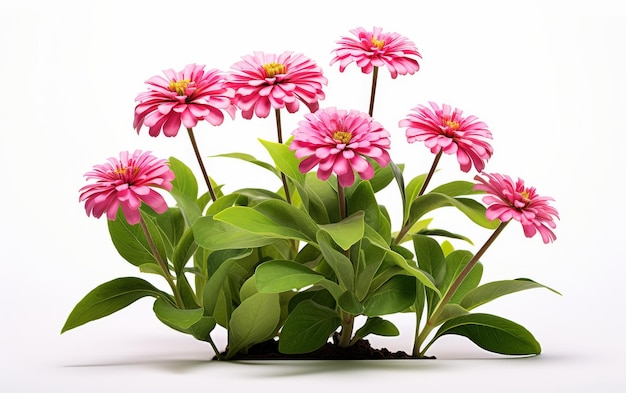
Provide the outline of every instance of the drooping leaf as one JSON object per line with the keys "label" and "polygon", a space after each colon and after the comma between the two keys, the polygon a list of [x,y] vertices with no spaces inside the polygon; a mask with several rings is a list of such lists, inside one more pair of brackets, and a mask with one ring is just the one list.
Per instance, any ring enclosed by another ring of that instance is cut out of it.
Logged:
{"label": "drooping leaf", "polygon": [[431,343],[443,335],[453,334],[467,337],[478,346],[488,351],[500,354],[509,355],[538,355],[541,351],[541,347],[539,343],[531,333],[524,327],[512,321],[490,314],[468,314],[449,320],[442,325],[434,337]]}
{"label": "drooping leaf", "polygon": [[102,284],[92,290],[82,299],[78,302],[68,317],[61,331],[61,333],[77,327],[89,322],[102,318],[122,309],[143,297],[150,296],[157,298],[162,297],[167,295],[143,279],[132,277],[118,278]]}
{"label": "drooping leaf", "polygon": [[371,334],[382,336],[397,336],[400,334],[398,329],[393,323],[380,317],[369,317],[366,321],[363,326],[356,331],[352,340],[353,341],[363,338],[368,335]]}
{"label": "drooping leaf", "polygon": [[331,237],[327,232],[320,230],[317,235],[317,243],[318,243],[322,254],[326,262],[332,269],[335,274],[342,289],[346,290],[354,288],[354,267],[349,258],[342,253],[333,248],[333,241]]}
{"label": "drooping leaf", "polygon": [[341,320],[335,310],[329,308],[321,305],[311,300],[303,300],[298,304],[288,316],[282,329],[279,341],[279,351],[286,354],[298,354],[311,352],[322,347],[341,324]]}
{"label": "drooping leaf", "polygon": [[174,306],[169,302],[159,297],[156,300],[153,306],[153,310],[158,319],[168,326],[180,331],[186,332],[186,330],[190,328],[202,318],[203,314],[203,308],[187,309],[180,309]]}
{"label": "drooping leaf", "polygon": [[479,286],[468,292],[463,298],[459,304],[468,310],[471,310],[479,306],[505,295],[525,290],[537,288],[544,288],[560,295],[560,293],[553,289],[529,279],[519,278],[520,279],[509,280],[505,280],[490,282]]}
{"label": "drooping leaf", "polygon": [[242,153],[236,152],[231,153],[221,154],[212,157],[222,157],[238,159],[256,165],[265,169],[277,175],[278,175],[276,168],[270,164],[263,161],[257,159],[253,156],[249,154]]}

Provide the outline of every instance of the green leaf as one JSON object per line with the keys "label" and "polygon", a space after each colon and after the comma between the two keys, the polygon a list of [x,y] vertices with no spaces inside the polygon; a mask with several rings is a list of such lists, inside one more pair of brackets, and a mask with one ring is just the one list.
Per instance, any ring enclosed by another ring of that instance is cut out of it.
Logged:
{"label": "green leaf", "polygon": [[192,226],[195,241],[198,245],[211,250],[238,249],[253,248],[260,247],[274,242],[275,239],[262,235],[249,232],[234,225],[221,221],[215,220],[213,216],[205,216],[199,218]]}
{"label": "green leaf", "polygon": [[[442,293],[445,293],[451,285],[457,278],[473,257],[472,253],[466,250],[455,250],[446,256],[446,274],[441,287]],[[451,301],[456,302],[460,301],[466,293],[475,288],[480,282],[482,276],[483,268],[480,263],[476,263],[464,279],[460,286],[456,290]]]}
{"label": "green leaf", "polygon": [[218,304],[219,298],[229,274],[237,261],[247,258],[252,254],[253,249],[242,249],[240,250],[220,250],[213,253],[209,256],[209,264],[212,264],[213,260],[217,267],[209,271],[209,278],[203,292],[203,306],[207,315],[213,315]]}
{"label": "green leaf", "polygon": [[378,232],[381,228],[381,212],[378,206],[378,203],[372,187],[370,183],[366,181],[360,183],[347,199],[348,215],[356,214],[360,212],[364,214],[364,221]]}
{"label": "green leaf", "polygon": [[180,331],[184,331],[190,328],[202,318],[203,314],[203,308],[189,309],[180,309],[174,306],[169,302],[160,297],[156,299],[156,300],[153,306],[153,310],[158,319],[168,326]]}
{"label": "green leaf", "polygon": [[381,336],[399,336],[399,330],[394,324],[387,320],[383,319],[379,317],[369,317],[361,328],[356,331],[352,340],[353,341],[363,338],[369,334],[373,334]]}
{"label": "green leaf", "polygon": [[[118,253],[127,261],[136,266],[152,263],[156,263],[156,260],[145,237],[145,236],[140,224],[133,225],[129,225],[121,211],[117,216],[116,220],[107,220],[110,237]],[[156,228],[153,224],[149,226],[151,235],[154,232],[159,249],[165,256],[165,248],[161,237],[157,233]],[[152,223],[151,219],[147,219],[146,224]]]}
{"label": "green leaf", "polygon": [[408,219],[411,206],[413,202],[419,193],[423,185],[427,175],[426,174],[422,174],[415,177],[410,181],[406,187],[405,193],[406,197],[406,203],[403,210],[404,214],[403,216],[405,221]]}
{"label": "green leaf", "polygon": [[100,285],[91,291],[80,301],[76,305],[68,317],[66,322],[61,331],[61,333],[109,315],[126,307],[141,298],[148,296],[157,297],[167,296],[151,284],[142,279],[131,277],[124,277],[115,279]]}
{"label": "green leaf", "polygon": [[500,354],[509,355],[535,355],[541,353],[541,347],[539,343],[531,333],[524,327],[514,322],[494,315],[486,314],[469,314],[449,320],[443,324],[436,334],[431,343],[442,336],[451,334],[463,336],[468,338],[478,346],[488,351]]}
{"label": "green leaf", "polygon": [[[401,175],[404,164],[400,164],[396,165],[393,161],[390,161],[388,166],[381,168],[379,164],[372,160],[370,160],[375,170],[375,174],[373,178],[369,180],[374,191],[376,193],[380,191],[389,185],[394,179],[398,179],[397,175],[400,174]],[[399,184],[403,183],[401,180]]]}
{"label": "green leaf", "polygon": [[187,262],[191,259],[198,247],[197,243],[195,242],[193,232],[193,230],[190,226],[183,234],[178,243],[175,247],[172,258],[172,262],[174,266],[174,269],[176,276],[179,276],[182,272]]}
{"label": "green leaf", "polygon": [[195,201],[198,196],[198,185],[195,176],[190,168],[181,161],[173,157],[169,157],[169,166],[176,176],[172,182],[172,189],[179,193],[179,195],[185,195],[189,200]]}
{"label": "green leaf", "polygon": [[214,216],[215,220],[221,221],[242,229],[250,233],[270,238],[296,239],[306,241],[310,241],[314,240],[318,227],[305,212],[286,202],[278,200],[268,200],[258,204],[253,207],[239,206],[230,207],[220,212]]}
{"label": "green leaf", "polygon": [[364,234],[364,218],[365,214],[363,211],[359,211],[337,223],[322,225],[319,226],[322,230],[329,234],[335,243],[340,246],[343,250],[347,250],[354,244],[362,239]]}
{"label": "green leaf", "polygon": [[433,326],[439,325],[449,320],[460,316],[469,314],[468,310],[464,309],[464,308],[457,304],[446,304],[439,315],[431,322]]}
{"label": "green leaf", "polygon": [[475,183],[466,181],[454,181],[441,185],[435,188],[430,192],[435,193],[439,193],[454,197],[466,195],[484,194],[484,191],[475,191],[474,188]]}
{"label": "green leaf", "polygon": [[341,321],[338,315],[334,310],[316,303],[311,300],[303,300],[296,306],[286,319],[280,335],[279,344],[279,352],[287,354],[296,354],[312,352],[321,347],[328,342],[328,338],[333,334],[340,325]]}
{"label": "green leaf", "polygon": [[245,161],[254,164],[263,168],[277,175],[279,174],[274,167],[268,163],[257,159],[253,156],[248,154],[235,152],[231,153],[216,155],[212,157],[220,157],[233,158]]}
{"label": "green leaf", "polygon": [[418,267],[432,275],[438,287],[441,288],[441,285],[444,280],[446,272],[446,266],[444,254],[439,244],[436,240],[424,235],[417,234],[412,236]]}
{"label": "green leaf", "polygon": [[479,306],[505,295],[525,290],[537,288],[544,288],[560,295],[560,293],[553,289],[529,279],[519,278],[520,279],[495,281],[484,284],[468,292],[463,298],[459,304],[468,310],[471,310]]}
{"label": "green leaf", "polygon": [[415,278],[411,276],[398,275],[393,277],[379,288],[365,298],[363,304],[365,308],[363,314],[369,316],[376,316],[396,313],[404,311],[412,306],[415,300],[416,292]]}
{"label": "green leaf", "polygon": [[484,206],[475,200],[466,198],[454,198],[444,194],[430,192],[416,198],[410,206],[409,217],[410,222],[415,223],[426,214],[431,211],[442,207],[451,206],[455,207],[478,225],[488,229],[495,229],[499,224],[498,220],[491,221],[486,218]]}
{"label": "green leaf", "polygon": [[320,230],[317,236],[317,242],[324,258],[335,274],[342,289],[346,290],[354,288],[354,268],[349,258],[342,253],[334,249],[333,245],[333,241],[331,237],[327,232]]}
{"label": "green leaf", "polygon": [[273,335],[280,320],[281,310],[278,294],[266,293],[258,293],[246,299],[233,311],[229,323],[228,335],[229,339],[228,352],[225,358],[230,358],[235,355],[241,350],[253,344],[262,342],[268,339]]}
{"label": "green leaf", "polygon": [[299,263],[287,260],[272,260],[261,264],[257,267],[255,273],[257,289],[261,292],[268,293],[278,293],[288,291],[294,289],[298,290],[302,288],[316,283],[325,277]]}
{"label": "green leaf", "polygon": [[278,169],[298,185],[303,186],[305,177],[304,174],[299,171],[299,164],[300,160],[296,157],[294,152],[290,150],[287,144],[272,142],[259,139],[261,143],[266,149],[272,158]]}
{"label": "green leaf", "polygon": [[337,303],[340,308],[345,311],[353,315],[360,315],[364,311],[364,307],[359,300],[356,295],[352,290],[347,290],[340,296]]}

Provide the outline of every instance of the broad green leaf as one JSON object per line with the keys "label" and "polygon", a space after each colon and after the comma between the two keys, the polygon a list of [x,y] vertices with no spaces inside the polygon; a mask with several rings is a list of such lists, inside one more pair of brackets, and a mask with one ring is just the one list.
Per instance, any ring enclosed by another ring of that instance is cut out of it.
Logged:
{"label": "broad green leaf", "polygon": [[169,302],[159,297],[156,300],[153,306],[153,310],[158,319],[168,326],[183,332],[190,328],[202,318],[203,314],[203,308],[189,309],[180,309],[174,306]]}
{"label": "broad green leaf", "polygon": [[415,234],[412,238],[418,266],[423,270],[432,275],[438,287],[441,288],[441,284],[443,283],[446,273],[446,264],[444,254],[439,244],[436,240],[424,235]]}
{"label": "broad green leaf", "polygon": [[203,316],[200,320],[193,325],[188,329],[188,332],[193,335],[197,339],[203,341],[210,341],[209,335],[214,329],[216,325],[216,320],[212,317],[207,316]]}
{"label": "broad green leaf", "polygon": [[274,199],[279,200],[283,199],[281,196],[274,192],[268,190],[262,189],[252,188],[238,189],[236,192],[240,197],[237,202],[237,204],[248,206],[251,206],[262,201]]}
{"label": "broad green leaf", "polygon": [[181,211],[186,222],[187,226],[191,226],[202,214],[202,208],[197,204],[197,200],[183,193],[183,191],[177,189],[173,189],[169,192],[175,200],[178,207]]}
{"label": "broad green leaf", "polygon": [[174,180],[171,182],[173,190],[175,190],[181,195],[185,195],[189,200],[195,201],[198,196],[198,183],[191,169],[181,161],[173,157],[169,157],[169,167],[174,172],[175,176]]}
{"label": "broad green leaf", "polygon": [[253,207],[236,206],[225,209],[214,216],[215,220],[221,221],[242,229],[250,233],[270,238],[296,239],[306,241],[314,240],[318,227],[305,212],[284,201],[274,200],[268,200],[258,204]]}
{"label": "broad green leaf", "polygon": [[148,296],[157,297],[168,296],[143,279],[132,277],[118,278],[100,285],[88,293],[83,299],[78,302],[68,317],[61,331],[61,333],[109,315],[126,307],[139,299]]}
{"label": "broad green leaf", "polygon": [[288,145],[280,143],[267,141],[266,140],[258,139],[266,149],[272,158],[278,169],[280,171],[297,184],[303,186],[305,177],[304,174],[299,171],[299,164],[300,160],[296,157],[294,152],[290,150]]}
{"label": "broad green leaf", "polygon": [[329,308],[316,303],[311,300],[304,300],[299,303],[288,316],[282,329],[279,341],[279,352],[287,354],[296,354],[312,352],[322,347],[341,324],[341,320],[335,310]]}
{"label": "broad green leaf", "polygon": [[359,264],[356,275],[355,293],[359,299],[364,299],[370,290],[374,278],[383,262],[386,252],[384,249],[372,245],[368,238],[364,238],[361,244],[361,249],[362,255],[359,260]]}
{"label": "broad green leaf", "polygon": [[441,229],[424,229],[414,232],[421,235],[432,237],[433,236],[447,237],[448,238],[461,240],[465,241],[471,245],[474,245],[470,238],[466,237],[466,236]]}
{"label": "broad green leaf", "polygon": [[468,314],[449,320],[442,325],[431,342],[432,343],[441,336],[451,334],[465,336],[480,347],[491,352],[507,355],[538,355],[541,351],[541,347],[539,343],[531,333],[524,327],[514,322],[494,315],[486,314]]}
{"label": "broad green leaf", "polygon": [[379,288],[365,298],[363,304],[365,308],[363,314],[369,316],[387,315],[404,311],[412,306],[415,300],[416,292],[415,278],[411,276],[398,275],[393,277]]}
{"label": "broad green leaf", "polygon": [[341,309],[353,315],[359,315],[364,311],[364,307],[359,300],[356,295],[352,290],[346,290],[339,298],[337,304]]}
{"label": "broad green leaf", "polygon": [[340,246],[344,250],[348,250],[353,245],[362,239],[364,234],[364,211],[358,211],[338,223],[320,225],[319,227],[324,231],[329,234],[336,244]]}
{"label": "broad green leaf", "polygon": [[277,175],[279,174],[274,167],[268,163],[257,159],[253,156],[249,154],[235,152],[231,153],[216,155],[212,157],[220,157],[233,158],[245,161],[254,164],[263,168]]}
{"label": "broad green leaf", "polygon": [[321,180],[317,177],[315,173],[311,172],[306,174],[305,179],[305,185],[298,188],[298,193],[302,195],[304,205],[306,210],[317,223],[324,224],[339,221],[339,207],[337,201],[337,192],[332,186],[330,182]]}
{"label": "broad green leaf", "polygon": [[364,221],[378,232],[381,228],[381,214],[373,188],[369,182],[361,182],[350,195],[347,199],[347,212],[349,216],[360,212],[364,213]]}
{"label": "broad green leaf", "polygon": [[353,341],[363,338],[368,335],[371,334],[382,336],[399,336],[399,330],[394,324],[387,320],[383,319],[379,317],[369,317],[366,321],[363,326],[356,331],[352,340]]}
{"label": "broad green leaf", "polygon": [[479,285],[482,278],[483,270],[483,265],[478,261],[470,271],[461,284],[457,289],[454,294],[450,300],[450,303],[460,303],[467,293],[474,289]]}
{"label": "broad green leaf", "polygon": [[525,290],[537,288],[544,288],[560,295],[560,293],[553,289],[529,279],[519,278],[520,279],[495,281],[484,284],[468,292],[463,298],[459,304],[468,310],[471,310],[481,305],[489,302],[495,299],[505,295]]}
{"label": "broad green leaf", "polygon": [[354,288],[354,267],[348,257],[342,253],[333,248],[333,241],[331,237],[327,232],[320,230],[317,236],[317,242],[319,245],[323,256],[327,264],[331,267],[337,278],[340,286],[345,290],[352,289]]}
{"label": "broad green leaf", "polygon": [[[108,227],[111,239],[118,253],[127,261],[136,266],[151,263],[156,263],[156,259],[151,250],[140,224],[130,225],[126,220],[120,210],[117,216],[116,220],[108,220]],[[155,237],[155,242],[164,257],[166,255],[165,248],[161,237],[151,220],[147,216],[145,221],[150,231]]]}
{"label": "broad green leaf", "polygon": [[198,245],[211,250],[238,249],[253,248],[260,247],[271,243],[276,240],[263,235],[252,233],[235,226],[222,221],[215,220],[213,216],[205,216],[199,218],[192,226],[195,241]]}
{"label": "broad green leaf", "polygon": [[270,293],[278,293],[288,291],[294,289],[298,290],[304,287],[315,284],[325,277],[307,267],[296,262],[285,260],[273,260],[260,264],[257,268],[255,274],[257,287],[259,292]]}
{"label": "broad green leaf", "polygon": [[229,322],[228,337],[228,352],[225,358],[230,358],[235,355],[241,350],[253,344],[262,342],[268,339],[273,335],[280,320],[281,310],[278,294],[266,293],[258,293],[246,299],[233,311]]}

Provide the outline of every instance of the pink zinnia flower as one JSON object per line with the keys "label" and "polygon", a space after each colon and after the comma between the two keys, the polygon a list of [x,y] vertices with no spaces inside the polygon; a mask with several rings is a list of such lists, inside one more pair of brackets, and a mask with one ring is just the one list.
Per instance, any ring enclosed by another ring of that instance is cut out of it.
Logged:
{"label": "pink zinnia flower", "polygon": [[474,190],[481,190],[490,194],[483,198],[483,202],[487,204],[486,217],[491,220],[498,219],[504,222],[514,219],[521,223],[526,237],[532,237],[539,232],[545,244],[554,241],[556,237],[552,230],[556,227],[554,220],[559,218],[557,210],[548,204],[555,199],[537,195],[535,187],[526,187],[523,180],[519,179],[515,182],[507,175],[483,173],[488,179],[484,179],[477,175],[474,179],[480,182],[474,186]]}
{"label": "pink zinnia flower", "polygon": [[314,113],[305,115],[305,119],[299,123],[299,128],[293,131],[294,138],[290,145],[290,149],[294,150],[297,158],[304,158],[299,165],[300,172],[306,173],[318,165],[317,177],[323,180],[327,180],[333,171],[337,176],[339,184],[345,187],[351,186],[355,180],[354,170],[358,173],[362,179],[367,180],[373,178],[374,170],[370,162],[365,159],[370,157],[383,167],[391,160],[388,151],[390,144],[389,133],[378,123],[367,114],[354,110],[349,111],[332,108],[318,110]]}
{"label": "pink zinnia flower", "polygon": [[492,139],[492,135],[486,124],[474,116],[462,117],[462,111],[456,108],[452,110],[451,106],[444,104],[440,109],[437,104],[430,102],[432,109],[421,105],[414,108],[407,118],[399,122],[399,127],[407,127],[406,136],[408,142],[423,141],[433,154],[437,154],[441,151],[447,154],[456,154],[462,172],[469,172],[473,163],[477,171],[481,172],[485,166],[485,162],[492,156],[493,148],[485,139]]}
{"label": "pink zinnia flower", "polygon": [[86,180],[97,180],[94,184],[86,185],[80,189],[80,201],[85,201],[85,207],[87,214],[98,218],[106,211],[108,220],[115,220],[120,204],[125,218],[132,225],[139,223],[140,219],[139,209],[142,201],[158,213],[164,213],[168,208],[167,204],[163,197],[150,187],[162,188],[169,191],[173,188],[170,182],[175,177],[165,160],[159,159],[147,152],[136,150],[132,155],[128,152],[121,152],[119,160],[115,158],[109,158],[107,163],[94,166],[92,171],[85,173]]}
{"label": "pink zinnia flower", "polygon": [[383,33],[381,27],[374,27],[373,31],[366,31],[362,26],[349,31],[359,38],[356,39],[349,37],[343,37],[336,43],[340,46],[333,50],[335,56],[331,61],[330,66],[339,61],[341,73],[351,62],[356,62],[357,66],[361,68],[362,72],[368,74],[376,67],[386,66],[394,80],[398,75],[413,74],[418,71],[420,67],[417,58],[421,58],[421,55],[413,42],[397,33]]}
{"label": "pink zinnia flower", "polygon": [[241,61],[234,64],[226,85],[235,90],[234,104],[241,109],[243,118],[250,119],[255,115],[260,118],[266,118],[272,108],[277,109],[286,108],[291,114],[299,110],[299,101],[305,104],[312,113],[319,108],[319,100],[326,98],[322,88],[328,81],[323,75],[321,68],[312,60],[301,54],[294,54],[288,51],[279,55],[256,52],[252,55],[243,56]]}
{"label": "pink zinnia flower", "polygon": [[234,93],[224,86],[225,74],[215,69],[204,71],[204,65],[189,64],[180,73],[170,69],[163,71],[166,77],[155,76],[145,81],[149,86],[149,90],[138,94],[136,98],[137,104],[135,111],[133,127],[139,132],[143,125],[149,127],[149,135],[156,137],[162,131],[167,137],[176,136],[182,124],[187,128],[194,128],[199,121],[204,120],[215,126],[223,124],[225,110],[233,119],[235,115],[235,108],[230,101]]}

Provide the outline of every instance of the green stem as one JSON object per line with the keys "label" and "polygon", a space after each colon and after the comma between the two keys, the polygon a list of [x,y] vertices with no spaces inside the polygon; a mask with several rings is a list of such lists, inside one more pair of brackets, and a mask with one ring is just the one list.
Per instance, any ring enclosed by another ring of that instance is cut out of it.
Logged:
{"label": "green stem", "polygon": [[[430,317],[428,318],[424,327],[420,333],[416,335],[413,352],[419,356],[423,356],[428,347],[427,347],[420,351],[420,348],[431,331],[437,326],[436,323],[445,306],[447,305],[454,295],[456,291],[479,260],[504,229],[509,222],[501,222],[501,223],[459,274],[447,290],[443,298],[438,303]],[[416,334],[419,330],[419,326],[416,326]]]}
{"label": "green stem", "polygon": [[[276,116],[277,136],[278,143],[283,144],[282,129],[280,111],[280,109],[276,109],[275,112]],[[291,198],[287,180],[285,174],[281,171],[281,178],[287,202],[291,204]]]}
{"label": "green stem", "polygon": [[355,318],[354,315],[341,311],[342,321],[342,327],[340,335],[340,339],[338,345],[339,347],[343,348],[350,347],[351,343],[352,332],[354,328],[354,322]]}
{"label": "green stem", "polygon": [[370,98],[369,109],[368,114],[369,112],[370,117],[373,117],[373,113],[374,105],[376,90],[378,75],[378,68],[376,65],[373,70],[372,84],[371,89]]}
{"label": "green stem", "polygon": [[184,305],[181,297],[178,291],[174,282],[173,277],[170,273],[169,269],[158,251],[150,234],[147,226],[143,218],[144,217],[140,217],[140,224],[141,226],[149,246],[158,264],[161,268],[163,272],[164,277],[168,283],[174,295],[176,304],[179,309],[184,309]]}
{"label": "green stem", "polygon": [[212,186],[208,175],[202,160],[196,141],[192,128],[188,127],[187,129],[188,133],[195,155],[198,162],[208,189],[212,201],[216,201],[217,198]]}
{"label": "green stem", "polygon": [[[417,197],[419,197],[423,195],[438,165],[438,163],[442,155],[442,151],[439,151],[435,157],[435,158],[418,194]],[[400,244],[407,233],[413,225],[410,221],[410,217],[407,217],[403,225],[398,234],[394,240],[394,244]]]}
{"label": "green stem", "polygon": [[344,187],[338,183],[337,185],[338,189],[338,201],[339,205],[340,221],[346,218],[347,216],[347,211],[346,200],[345,196]]}

